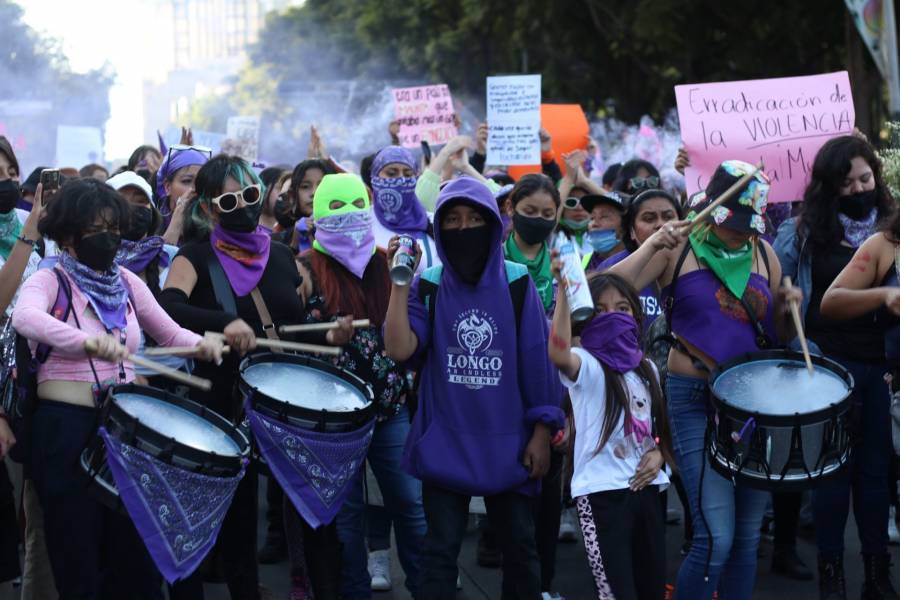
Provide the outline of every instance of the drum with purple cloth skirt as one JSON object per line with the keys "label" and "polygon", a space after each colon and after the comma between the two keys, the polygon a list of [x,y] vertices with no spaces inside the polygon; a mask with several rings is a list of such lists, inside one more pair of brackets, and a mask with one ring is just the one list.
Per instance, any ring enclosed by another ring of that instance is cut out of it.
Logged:
{"label": "drum with purple cloth skirt", "polygon": [[[195,402],[159,389],[132,384],[111,387],[100,413],[100,424],[109,435],[125,446],[137,449],[164,463],[192,472],[215,477],[234,477],[243,470],[243,462],[250,456],[250,444],[247,436],[222,416]],[[81,468],[90,477],[92,489],[98,499],[109,507],[122,510],[122,503],[107,462],[105,443],[98,435],[81,454]]]}
{"label": "drum with purple cloth skirt", "polygon": [[707,436],[707,449],[711,466],[724,477],[758,488],[776,491],[790,491],[810,488],[822,479],[835,476],[846,468],[851,454],[850,397],[854,384],[851,374],[835,361],[819,356],[812,356],[814,372],[809,374],[802,354],[784,350],[768,350],[739,356],[718,366],[710,375],[710,388],[713,408]]}

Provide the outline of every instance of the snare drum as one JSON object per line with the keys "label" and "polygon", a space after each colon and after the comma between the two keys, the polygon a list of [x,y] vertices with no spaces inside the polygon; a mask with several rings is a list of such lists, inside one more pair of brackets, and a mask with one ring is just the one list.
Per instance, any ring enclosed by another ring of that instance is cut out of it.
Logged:
{"label": "snare drum", "polygon": [[245,358],[240,365],[240,390],[253,409],[265,416],[271,417],[299,428],[329,433],[352,431],[367,425],[375,416],[374,394],[370,385],[355,375],[326,362],[305,356],[282,353],[262,353]]}
{"label": "snare drum", "polygon": [[[250,446],[248,437],[222,416],[195,402],[159,389],[131,384],[110,387],[105,404],[101,410],[100,423],[112,437],[126,445],[140,450],[163,462],[192,472],[215,477],[234,477],[241,472],[243,463],[249,457]],[[81,455],[81,467],[91,480],[91,488],[98,500],[113,509],[123,510],[121,500],[107,463],[104,443],[98,434]]]}
{"label": "snare drum", "polygon": [[780,491],[803,490],[826,478],[835,476],[847,466],[851,454],[850,397],[854,384],[851,374],[835,361],[819,356],[812,356],[814,372],[808,373],[802,354],[780,349],[743,355],[720,365],[710,376],[710,389],[714,411],[709,423],[708,450],[711,466],[724,476],[757,488]]}

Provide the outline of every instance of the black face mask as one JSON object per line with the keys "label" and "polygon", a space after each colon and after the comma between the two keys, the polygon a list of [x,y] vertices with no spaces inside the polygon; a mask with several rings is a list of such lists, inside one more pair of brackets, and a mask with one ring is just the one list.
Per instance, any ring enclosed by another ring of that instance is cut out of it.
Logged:
{"label": "black face mask", "polygon": [[21,198],[21,192],[18,184],[13,179],[8,179],[0,182],[0,214],[7,214],[15,208]]}
{"label": "black face mask", "polygon": [[528,217],[514,212],[513,219],[513,225],[516,235],[525,243],[531,245],[540,243],[546,240],[556,225],[555,220],[547,219],[539,217]]}
{"label": "black face mask", "polygon": [[876,189],[860,192],[853,194],[839,197],[838,202],[838,210],[852,220],[863,220],[869,215],[876,204]]}
{"label": "black face mask", "polygon": [[97,271],[108,271],[112,265],[121,242],[121,235],[108,232],[103,232],[84,237],[73,246],[77,256],[77,260],[86,266]]}
{"label": "black face mask", "polygon": [[440,231],[441,244],[449,264],[456,274],[465,282],[471,285],[477,284],[484,270],[490,251],[492,228],[485,225],[483,226],[460,229],[444,229]]}
{"label": "black face mask", "polygon": [[219,222],[224,229],[237,232],[252,232],[257,228],[262,208],[262,202],[258,202],[257,204],[236,209],[227,213],[220,213],[219,218]]}
{"label": "black face mask", "polygon": [[137,206],[132,208],[129,229],[123,233],[122,237],[127,240],[134,241],[138,241],[148,234],[153,218],[153,211],[148,207]]}

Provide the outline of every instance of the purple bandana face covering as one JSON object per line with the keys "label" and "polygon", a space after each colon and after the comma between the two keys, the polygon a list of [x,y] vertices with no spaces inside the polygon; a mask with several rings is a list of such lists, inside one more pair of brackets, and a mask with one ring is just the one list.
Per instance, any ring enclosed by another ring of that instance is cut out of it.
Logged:
{"label": "purple bandana face covering", "polygon": [[112,437],[102,426],[98,431],[106,445],[107,461],[122,502],[160,572],[170,584],[192,574],[213,547],[237,487],[244,474],[244,466],[235,477],[215,477],[192,472],[163,462]]}
{"label": "purple bandana face covering", "polygon": [[859,248],[865,240],[875,233],[877,220],[877,208],[873,208],[867,216],[861,220],[855,220],[838,211],[837,215],[844,230],[844,239],[852,248]]}
{"label": "purple bandana face covering", "polygon": [[159,267],[165,269],[169,264],[169,255],[163,250],[164,242],[163,237],[155,236],[136,241],[123,239],[115,259],[116,264],[138,274],[143,272],[151,261],[159,257]]}
{"label": "purple bandana face covering", "polygon": [[417,178],[384,178],[373,176],[371,180],[374,197],[373,207],[377,219],[386,228],[394,232],[411,234],[427,231],[428,217],[426,212],[417,197],[415,191]]}
{"label": "purple bandana face covering", "polygon": [[356,276],[361,279],[374,252],[375,242],[372,224],[371,212],[367,210],[327,216],[317,220],[314,247],[325,252],[336,260]]}
{"label": "purple bandana face covering", "polygon": [[123,283],[118,265],[114,263],[111,269],[100,274],[79,262],[66,251],[60,254],[59,263],[64,270],[72,279],[78,288],[86,297],[90,305],[106,329],[110,330],[117,329],[123,332],[127,325],[127,306],[128,292]]}
{"label": "purple bandana face covering", "polygon": [[211,234],[210,239],[214,252],[219,260],[233,290],[238,297],[246,296],[257,286],[265,270],[269,256],[271,239],[264,229],[258,227],[254,232],[236,232],[225,229],[220,225],[216,225]]}
{"label": "purple bandana face covering", "polygon": [[334,520],[348,494],[357,474],[364,462],[374,432],[374,419],[365,426],[354,431],[339,433],[322,433],[295,427],[267,417],[253,410],[248,400],[245,406],[255,440],[270,469],[304,520],[313,528],[329,524]]}
{"label": "purple bandana face covering", "polygon": [[582,347],[598,360],[616,372],[625,373],[637,367],[640,363],[643,357],[639,342],[637,323],[632,315],[618,312],[599,313],[586,325],[582,333],[581,340]]}

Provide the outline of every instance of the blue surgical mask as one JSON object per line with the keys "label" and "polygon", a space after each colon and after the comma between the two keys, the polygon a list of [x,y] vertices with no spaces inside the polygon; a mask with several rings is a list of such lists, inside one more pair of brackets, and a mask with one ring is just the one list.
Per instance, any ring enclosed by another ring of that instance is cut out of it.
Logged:
{"label": "blue surgical mask", "polygon": [[587,240],[595,252],[602,254],[609,252],[618,245],[621,241],[616,237],[617,229],[600,229],[587,232]]}
{"label": "blue surgical mask", "polygon": [[575,220],[566,218],[562,218],[560,222],[566,229],[575,234],[580,234],[586,231],[590,223],[591,219],[589,216],[588,218],[581,220]]}

